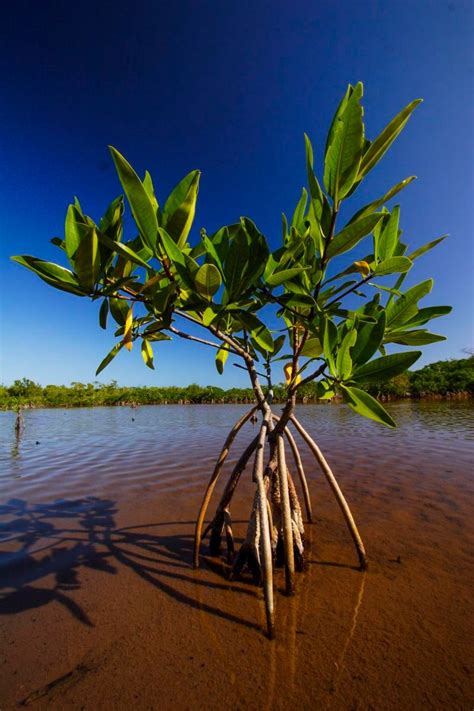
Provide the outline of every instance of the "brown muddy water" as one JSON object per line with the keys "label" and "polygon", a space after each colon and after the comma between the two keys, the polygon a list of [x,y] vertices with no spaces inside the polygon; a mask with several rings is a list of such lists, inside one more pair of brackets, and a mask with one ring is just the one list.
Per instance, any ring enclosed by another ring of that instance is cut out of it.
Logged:
{"label": "brown muddy water", "polygon": [[[369,555],[369,571],[360,573],[350,537],[322,474],[302,446],[316,522],[305,529],[309,547],[307,571],[298,575],[296,597],[284,597],[282,572],[276,578],[277,640],[265,639],[262,593],[245,579],[229,583],[218,564],[205,556],[200,570],[192,569],[193,524],[214,460],[231,425],[247,409],[243,406],[169,406],[72,410],[42,410],[26,412],[23,437],[15,438],[13,413],[0,413],[0,709],[4,711],[26,705],[33,709],[78,710],[144,709],[173,710],[215,709],[470,710],[474,704],[472,673],[473,492],[474,410],[470,402],[402,402],[388,406],[400,426],[393,432],[356,416],[342,405],[301,406],[300,419],[326,454],[353,511]],[[237,538],[243,539],[253,487],[247,471],[232,509]],[[236,441],[231,462],[255,433],[250,423]]]}

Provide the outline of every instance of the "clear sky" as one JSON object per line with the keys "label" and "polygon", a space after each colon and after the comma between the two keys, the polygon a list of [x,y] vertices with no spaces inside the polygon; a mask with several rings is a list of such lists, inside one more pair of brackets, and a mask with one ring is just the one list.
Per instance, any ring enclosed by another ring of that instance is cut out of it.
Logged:
{"label": "clear sky", "polygon": [[[150,169],[160,199],[192,168],[203,170],[194,237],[203,225],[209,232],[246,214],[253,218],[275,248],[280,240],[280,211],[291,211],[305,180],[303,131],[310,133],[319,165],[327,129],[335,107],[349,82],[364,81],[367,134],[371,139],[408,101],[421,96],[425,100],[387,155],[354,198],[354,209],[412,173],[420,178],[400,195],[405,238],[416,247],[448,231],[451,238],[418,262],[410,283],[434,275],[436,287],[423,304],[453,304],[454,314],[433,323],[433,330],[448,335],[448,341],[426,346],[421,364],[448,357],[462,357],[462,349],[473,345],[473,5],[471,0],[313,0],[198,1],[32,2],[9,2],[2,10],[0,33],[0,111],[1,365],[0,380],[7,384],[24,376],[43,383],[93,382],[97,365],[113,344],[113,332],[99,330],[96,304],[56,291],[7,258],[12,254],[31,254],[56,261],[61,254],[48,240],[62,234],[66,207],[76,193],[85,211],[98,219],[120,188],[106,146],[113,143],[140,172]],[[100,377],[103,382],[115,379],[122,384],[245,384],[245,374],[232,367],[221,378],[214,368],[214,353],[182,341],[156,348],[154,373],[144,367],[138,350],[120,355]]]}

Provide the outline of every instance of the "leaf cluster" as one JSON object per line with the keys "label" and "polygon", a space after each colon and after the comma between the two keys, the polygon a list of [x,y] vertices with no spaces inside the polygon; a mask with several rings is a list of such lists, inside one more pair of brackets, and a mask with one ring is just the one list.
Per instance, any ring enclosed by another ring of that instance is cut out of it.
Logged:
{"label": "leaf cluster", "polygon": [[[305,134],[307,186],[302,191],[290,220],[283,214],[281,245],[273,250],[255,223],[247,216],[210,234],[202,229],[197,240],[191,241],[201,174],[194,169],[179,182],[164,202],[160,204],[149,172],[142,179],[115,147],[110,150],[124,194],[113,200],[98,223],[84,213],[78,199],[67,208],[64,237],[51,240],[63,252],[68,268],[27,255],[12,257],[53,287],[76,295],[100,300],[99,323],[105,329],[111,316],[117,341],[96,372],[103,370],[123,348],[130,350],[138,339],[145,365],[154,369],[154,346],[160,341],[180,336],[214,347],[216,368],[222,374],[229,354],[241,358],[256,389],[256,374],[272,386],[272,370],[283,360],[288,399],[294,397],[301,386],[316,380],[318,397],[329,398],[339,391],[352,410],[391,427],[395,424],[383,407],[362,388],[370,380],[385,381],[404,372],[420,357],[420,350],[386,353],[387,346],[419,347],[444,338],[427,330],[427,323],[450,312],[450,306],[420,306],[420,301],[430,293],[433,283],[431,278],[403,291],[404,282],[416,259],[444,240],[443,236],[411,252],[402,239],[399,205],[389,209],[386,204],[415,179],[411,175],[384,192],[382,196],[361,207],[341,226],[337,225],[342,204],[351,198],[400,133],[421,100],[415,100],[402,109],[372,141],[366,138],[362,103],[363,89],[361,82],[347,89],[335,113],[325,144],[322,183],[315,174],[313,146]],[[137,231],[133,239],[123,240],[124,197],[128,201]],[[177,327],[183,322],[206,330],[215,340],[202,339]]]}

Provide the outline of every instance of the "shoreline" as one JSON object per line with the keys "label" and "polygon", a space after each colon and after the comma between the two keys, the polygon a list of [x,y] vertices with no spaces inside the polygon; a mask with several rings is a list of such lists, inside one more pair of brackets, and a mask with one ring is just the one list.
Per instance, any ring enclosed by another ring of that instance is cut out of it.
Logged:
{"label": "shoreline", "polygon": [[[116,407],[129,407],[133,409],[150,406],[184,406],[204,405],[208,406],[231,405],[240,405],[253,404],[253,399],[226,400],[225,399],[196,401],[183,399],[175,401],[160,400],[143,403],[131,400],[121,400],[114,402],[93,403],[89,402],[78,402],[70,404],[63,402],[55,404],[47,403],[20,402],[10,405],[0,406],[0,411],[7,412],[15,412],[20,408],[24,410],[55,409],[70,409]],[[434,393],[422,395],[383,395],[376,398],[381,402],[434,401],[461,401],[474,399],[474,393],[465,391],[460,392]],[[304,398],[298,401],[298,405],[335,405],[344,404],[342,396],[337,396],[329,400],[324,400],[309,398]],[[273,404],[284,404],[285,400],[278,398],[273,398]]]}

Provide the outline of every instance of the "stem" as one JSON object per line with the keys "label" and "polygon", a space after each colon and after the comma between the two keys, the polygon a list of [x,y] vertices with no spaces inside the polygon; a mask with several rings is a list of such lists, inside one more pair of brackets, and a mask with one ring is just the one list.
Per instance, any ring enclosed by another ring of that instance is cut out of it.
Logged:
{"label": "stem", "polygon": [[368,563],[364,546],[351,512],[346,500],[342,492],[332,471],[318,446],[315,442],[298,421],[292,414],[290,419],[313,453],[317,461],[326,477],[340,507],[355,545],[359,560],[361,570],[367,569]]}
{"label": "stem", "polygon": [[283,436],[282,432],[277,432],[277,439],[278,470],[280,485],[282,516],[283,539],[285,556],[285,565],[286,591],[287,595],[293,595],[295,590],[295,585],[294,581],[295,571],[293,540],[293,534],[288,479],[288,474],[286,466],[285,451]]}
{"label": "stem", "polygon": [[[222,349],[222,344],[212,342],[192,335],[184,332],[170,325],[167,330],[182,338],[193,341],[218,349]],[[228,347],[223,349],[236,354],[237,353],[233,348]]]}
{"label": "stem", "polygon": [[[298,473],[303,493],[308,521],[308,523],[313,523],[312,510],[309,489],[300,454],[295,440],[287,426],[285,429],[285,435],[288,439]],[[279,419],[275,414],[273,418],[276,422]]]}
{"label": "stem", "polygon": [[298,383],[295,387],[295,391],[296,393],[297,389],[306,384],[307,384],[312,381],[319,376],[323,374],[325,369],[327,366],[325,362],[318,368],[318,369],[311,374],[307,376]]}
{"label": "stem", "polygon": [[263,459],[265,442],[269,423],[268,416],[263,421],[257,446],[255,461],[254,475],[257,485],[257,494],[261,532],[262,562],[264,594],[267,623],[267,631],[270,639],[274,638],[274,611],[273,588],[273,570],[272,551],[270,533],[270,523],[268,513],[268,504],[263,474]]}
{"label": "stem", "polygon": [[254,407],[239,420],[234,424],[225,441],[207,487],[205,493],[199,512],[195,528],[194,549],[194,556],[193,560],[195,569],[199,567],[199,555],[200,549],[202,528],[208,506],[221,471],[229,453],[231,445],[240,430],[252,416],[258,408]]}

